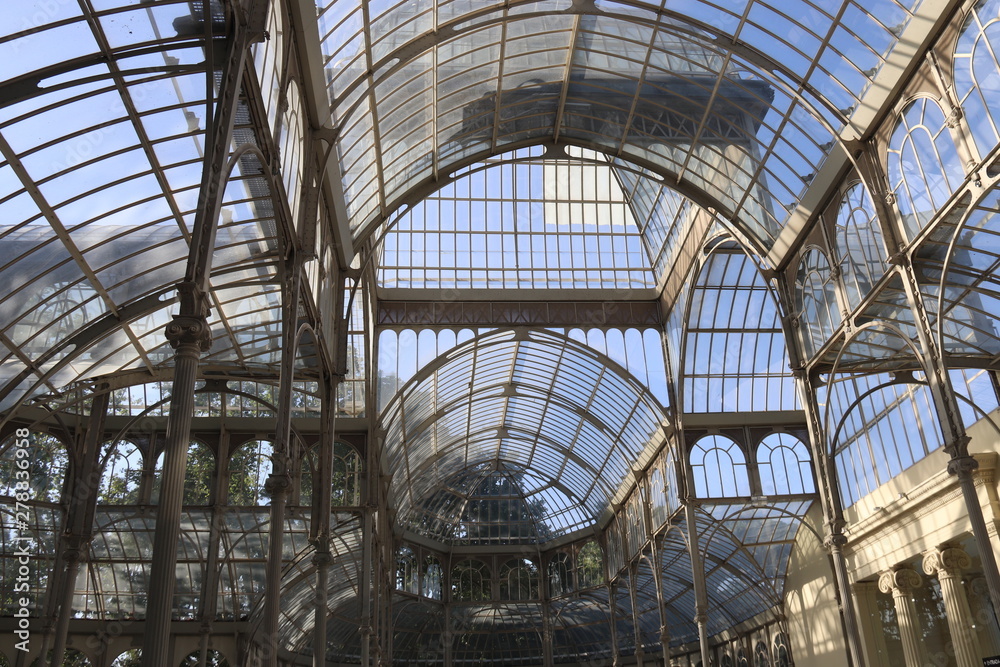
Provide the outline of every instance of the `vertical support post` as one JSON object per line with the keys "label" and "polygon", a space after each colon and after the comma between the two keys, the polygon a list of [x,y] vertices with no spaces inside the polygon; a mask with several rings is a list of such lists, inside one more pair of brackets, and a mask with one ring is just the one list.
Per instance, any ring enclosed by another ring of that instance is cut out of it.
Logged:
{"label": "vertical support post", "polygon": [[268,557],[266,568],[261,641],[265,643],[264,667],[277,667],[282,566],[283,560],[285,517],[291,481],[289,471],[289,464],[292,443],[291,414],[298,332],[298,317],[302,280],[302,261],[300,255],[291,250],[291,256],[285,260],[287,274],[282,292],[282,352],[277,413],[276,442],[272,457],[272,471],[264,486],[271,500],[269,530]]}
{"label": "vertical support post", "polygon": [[[550,577],[546,576],[545,568],[540,567],[540,603],[542,611],[542,637],[543,667],[553,667],[554,662],[553,653],[553,640],[551,598],[552,594]],[[544,562],[540,553],[539,560],[540,565]]]}
{"label": "vertical support post", "polygon": [[337,377],[327,376],[323,385],[324,391],[322,406],[320,440],[318,444],[319,461],[317,476],[312,485],[314,495],[312,509],[313,541],[317,550],[312,560],[316,570],[316,600],[313,645],[313,667],[325,667],[327,646],[328,590],[329,567],[332,561],[330,550],[331,523],[332,473],[333,448],[335,441],[335,405],[337,390]]}
{"label": "vertical support post", "polygon": [[618,626],[617,619],[617,584],[608,582],[610,613],[610,629],[612,656],[612,667],[618,667],[621,663],[621,658],[618,641],[617,630]]}
{"label": "vertical support post", "polygon": [[846,565],[846,559],[842,549],[847,544],[847,539],[842,532],[842,523],[836,521],[826,523],[829,533],[823,542],[830,554],[839,596],[845,635],[852,664],[861,667],[865,665],[860,629],[854,605],[851,599],[851,587]]}
{"label": "vertical support post", "polygon": [[852,667],[865,667],[863,644],[855,606],[852,602],[852,591],[843,549],[848,541],[842,530],[845,524],[839,491],[836,480],[834,459],[827,451],[826,437],[822,424],[813,378],[800,370],[795,371],[801,400],[806,414],[812,455],[820,491],[819,496],[825,518],[826,536],[823,543],[829,553],[834,574],[834,582],[840,608],[843,633]]}
{"label": "vertical support post", "polygon": [[982,663],[982,654],[974,627],[974,620],[971,613],[965,591],[960,580],[962,570],[970,567],[972,563],[970,556],[961,548],[949,545],[943,545],[926,553],[923,560],[923,569],[926,574],[937,576],[945,609],[948,626],[954,648],[957,667],[980,667]]}
{"label": "vertical support post", "polygon": [[695,615],[693,619],[698,628],[700,650],[703,667],[710,667],[710,649],[707,625],[708,617],[708,601],[704,567],[701,555],[698,531],[696,522],[695,501],[689,498],[684,502],[685,517],[689,538],[688,545],[692,571],[692,579],[695,596]]}
{"label": "vertical support post", "polygon": [[173,667],[170,641],[177,545],[179,538],[185,462],[194,407],[194,391],[200,357],[211,345],[208,293],[217,228],[225,187],[229,154],[248,46],[263,39],[269,0],[251,0],[246,14],[238,13],[227,47],[227,57],[217,99],[211,95],[215,70],[212,60],[213,46],[211,37],[206,35],[205,51],[209,64],[206,74],[206,113],[211,126],[205,137],[206,149],[198,202],[184,281],[178,285],[179,313],[166,328],[165,335],[175,351],[174,376],[167,427],[160,498],[157,510],[144,640],[142,650],[144,667]]}
{"label": "vertical support post", "polygon": [[213,478],[211,516],[206,563],[205,568],[206,574],[203,580],[199,614],[201,621],[199,649],[199,665],[207,664],[210,640],[212,635],[212,620],[216,618],[219,598],[219,580],[220,576],[219,555],[221,536],[225,520],[225,508],[223,504],[228,478],[227,464],[230,452],[230,436],[224,421],[219,431],[218,448],[219,458]]}
{"label": "vertical support post", "polygon": [[662,545],[656,536],[651,536],[653,569],[653,573],[656,590],[657,604],[660,620],[659,637],[664,667],[668,667],[670,663],[670,651],[669,646],[670,640],[669,627],[667,621],[667,610],[664,589],[661,557]]}
{"label": "vertical support post", "polygon": [[63,594],[57,619],[51,662],[52,665],[62,665],[66,647],[70,619],[72,615],[72,605],[79,565],[82,558],[81,549],[85,548],[80,543],[79,539],[74,539],[64,550],[62,556],[66,563],[64,578]]}
{"label": "vertical support post", "polygon": [[[69,494],[69,505],[65,543],[61,556],[66,565],[61,581],[62,587],[53,640],[53,648],[51,661],[52,665],[62,665],[65,652],[77,577],[81,563],[84,559],[91,540],[101,473],[98,466],[106,416],[110,398],[110,394],[106,385],[92,399],[90,418],[85,435],[82,440],[80,466],[72,481],[72,486]],[[47,656],[44,651],[40,661],[44,664]]]}
{"label": "vertical support post", "polygon": [[921,584],[921,577],[910,567],[900,567],[894,570],[882,573],[879,580],[879,586],[883,593],[892,593],[900,634],[906,667],[922,667],[925,663],[922,646],[920,626],[915,604],[911,597],[913,590]]}
{"label": "vertical support post", "polygon": [[637,667],[644,667],[644,650],[642,644],[642,638],[640,618],[639,612],[637,606],[637,596],[636,592],[638,568],[634,565],[630,567],[629,585],[628,587],[633,620],[633,631],[636,663]]}
{"label": "vertical support post", "polygon": [[175,351],[174,364],[174,379],[167,425],[159,502],[157,509],[147,609],[147,631],[144,636],[143,653],[144,664],[153,667],[172,667],[170,636],[177,551],[180,535],[180,524],[186,462],[194,405],[194,392],[200,355],[211,347],[211,334],[207,320],[208,308],[204,294],[192,283],[183,283],[179,288],[181,299],[181,311],[166,328],[166,337]]}
{"label": "vertical support post", "polygon": [[328,545],[325,551],[318,550],[311,561],[316,568],[316,583],[315,618],[313,636],[313,667],[325,667],[327,663],[326,657],[327,635],[328,601],[328,579],[329,567],[332,561]]}

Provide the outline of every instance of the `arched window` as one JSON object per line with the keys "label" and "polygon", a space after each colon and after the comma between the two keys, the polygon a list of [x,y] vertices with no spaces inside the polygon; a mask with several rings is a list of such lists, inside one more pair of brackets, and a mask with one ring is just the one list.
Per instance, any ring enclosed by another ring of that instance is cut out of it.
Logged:
{"label": "arched window", "polygon": [[750,496],[750,489],[745,454],[738,444],[729,438],[719,435],[708,435],[697,441],[691,451],[691,465],[694,478],[695,492],[698,497],[707,498],[742,496]]}
{"label": "arched window", "polygon": [[105,443],[102,461],[102,473],[97,502],[101,504],[130,505],[138,503],[143,464],[143,454],[133,442],[121,441]]}
{"label": "arched window", "polygon": [[856,306],[888,269],[885,259],[885,251],[882,233],[872,200],[865,185],[859,182],[849,188],[845,194],[837,213],[837,248],[845,286],[851,306]]}
{"label": "arched window", "polygon": [[605,577],[603,553],[599,544],[594,540],[590,540],[581,547],[577,555],[576,567],[578,586],[581,590],[605,584]]}
{"label": "arched window", "polygon": [[810,457],[806,445],[793,435],[785,433],[773,433],[763,439],[757,449],[757,459],[762,491],[765,495],[780,494],[798,494],[815,492],[815,486],[811,472]]}
{"label": "arched window", "polygon": [[764,641],[759,641],[755,644],[754,655],[754,667],[769,667],[770,658],[767,645]]}
{"label": "arched window", "polygon": [[[185,470],[183,504],[188,505],[204,505],[209,504],[211,496],[211,485],[216,463],[214,454],[211,449],[199,442],[192,440],[188,449]],[[164,458],[164,453],[160,453],[155,464],[152,488],[151,501],[154,504],[158,503],[160,493]]]}
{"label": "arched window", "polygon": [[966,18],[954,54],[954,86],[981,159],[987,155],[1000,139],[1000,66],[998,56],[1000,49],[1000,2],[996,0],[980,0]]}
{"label": "arched window", "polygon": [[332,506],[356,506],[360,504],[361,475],[362,468],[360,455],[353,447],[341,442],[335,442],[333,452],[332,497]]}
{"label": "arched window", "polygon": [[624,565],[624,560],[619,527],[617,518],[607,525],[606,534],[607,552],[609,569],[613,577]]}
{"label": "arched window", "polygon": [[180,663],[179,667],[229,667],[228,661],[222,653],[214,649],[207,649],[207,660],[203,663],[199,662],[200,658],[200,652],[196,651],[192,652]]}
{"label": "arched window", "polygon": [[572,592],[573,588],[571,572],[572,568],[572,560],[570,554],[561,552],[555,554],[549,562],[548,570],[549,592],[550,596],[554,597],[564,595]]}
{"label": "arched window", "polygon": [[436,556],[429,556],[424,559],[421,583],[421,595],[431,599],[438,600],[442,600],[443,582],[443,569],[440,562]]}
{"label": "arched window", "polygon": [[255,440],[242,445],[231,453],[229,463],[228,496],[230,505],[240,506],[269,505],[270,498],[265,488],[266,482],[272,471],[272,462],[273,446],[271,442],[263,440]]}
{"label": "arched window", "polygon": [[636,554],[645,540],[647,534],[643,509],[642,504],[642,494],[637,490],[630,499],[626,507],[626,516],[627,520],[625,528],[625,534],[628,546],[628,556],[632,556]]}
{"label": "arched window", "polygon": [[539,597],[538,583],[539,579],[537,565],[529,559],[519,558],[505,561],[500,569],[500,595],[502,600],[533,600]]}
{"label": "arched window", "polygon": [[319,473],[319,446],[313,446],[306,451],[302,457],[300,465],[299,490],[299,506],[311,506],[313,501],[314,483]]}
{"label": "arched window", "polygon": [[141,667],[142,661],[142,650],[138,648],[127,650],[117,656],[111,664],[111,667]]}
{"label": "arched window", "polygon": [[402,546],[397,550],[396,565],[396,590],[402,591],[416,595],[420,590],[416,555],[412,548],[406,546]]}
{"label": "arched window", "polygon": [[451,577],[451,595],[453,600],[461,602],[488,601],[492,596],[491,592],[490,573],[488,566],[482,561],[474,559],[468,559],[458,563],[452,568]]}
{"label": "arched window", "polygon": [[775,663],[775,667],[790,667],[790,661],[787,637],[783,633],[779,633],[774,637],[773,648],[773,656]]}
{"label": "arched window", "polygon": [[805,355],[811,357],[830,339],[841,320],[840,312],[837,304],[836,293],[829,262],[825,254],[819,248],[812,248],[806,252],[800,262],[797,274],[796,289],[798,300],[798,314]]}
{"label": "arched window", "polygon": [[[7,438],[0,447],[0,496],[16,497],[18,491],[24,492],[26,483],[29,501],[60,502],[68,466],[68,456],[66,448],[58,438],[47,434],[26,429],[18,429],[15,434]],[[27,468],[21,466],[21,461],[26,461]]]}
{"label": "arched window", "polygon": [[668,518],[667,503],[667,492],[664,482],[664,477],[662,469],[657,465],[653,470],[650,476],[649,487],[650,487],[651,515],[654,530],[664,524]]}
{"label": "arched window", "polygon": [[[67,648],[62,660],[59,664],[59,667],[89,667],[93,664],[87,656],[79,650]],[[53,665],[52,656],[52,650],[47,652],[48,658],[45,664]],[[31,663],[31,667],[35,667],[40,664],[40,660],[37,658]],[[6,664],[6,658],[4,658],[0,664]]]}
{"label": "arched window", "polygon": [[888,151],[888,174],[890,187],[895,196],[907,235],[912,241],[962,182],[965,173],[955,145],[946,125],[944,114],[936,102],[925,97],[912,102],[904,109],[891,136]]}

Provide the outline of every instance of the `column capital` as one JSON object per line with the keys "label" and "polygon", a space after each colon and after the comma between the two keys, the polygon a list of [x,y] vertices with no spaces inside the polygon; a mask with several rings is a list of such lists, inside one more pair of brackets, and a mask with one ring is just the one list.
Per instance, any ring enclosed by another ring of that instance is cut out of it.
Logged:
{"label": "column capital", "polygon": [[979,463],[973,456],[965,455],[950,459],[947,465],[947,470],[949,474],[961,477],[965,475],[969,475],[979,468]]}
{"label": "column capital", "polygon": [[286,493],[291,485],[291,480],[288,474],[276,474],[272,473],[267,478],[264,486],[265,490],[272,498],[276,495]]}
{"label": "column capital", "polygon": [[330,565],[333,561],[332,555],[328,552],[318,551],[312,556],[312,564],[317,567],[325,567]]}
{"label": "column capital", "polygon": [[925,553],[923,560],[923,570],[927,575],[948,576],[955,576],[962,570],[971,567],[971,557],[960,547],[952,545],[942,545]]}
{"label": "column capital", "polygon": [[898,568],[881,573],[879,579],[879,589],[884,593],[905,594],[921,585],[922,579],[916,571],[908,566],[898,567]]}
{"label": "column capital", "polygon": [[172,321],[165,327],[165,335],[172,348],[177,350],[185,346],[195,346],[202,352],[206,352],[211,348],[212,340],[211,330],[206,317],[191,315],[174,315]]}

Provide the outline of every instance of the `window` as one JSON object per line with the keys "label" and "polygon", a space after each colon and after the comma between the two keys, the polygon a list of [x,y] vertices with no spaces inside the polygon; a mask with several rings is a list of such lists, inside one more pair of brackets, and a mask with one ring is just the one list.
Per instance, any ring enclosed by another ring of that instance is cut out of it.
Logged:
{"label": "window", "polygon": [[1000,3],[996,0],[980,0],[969,14],[962,29],[954,54],[954,86],[981,159],[987,155],[1000,139],[1000,68],[997,54],[1000,49]]}
{"label": "window", "polygon": [[489,567],[483,562],[475,559],[468,559],[460,562],[452,568],[451,579],[451,592],[452,600],[459,602],[468,602],[487,601],[492,598]]}
{"label": "window", "polygon": [[842,320],[836,297],[836,291],[832,277],[830,265],[826,256],[819,248],[812,248],[806,252],[800,263],[797,275],[796,284],[798,315],[805,355],[810,358],[830,339]]}
{"label": "window", "polygon": [[396,565],[396,590],[414,594],[419,593],[419,573],[416,566],[417,562],[416,554],[411,547],[403,546],[397,550]]}
{"label": "window", "polygon": [[[18,489],[18,459],[28,460],[28,498],[32,501],[60,502],[69,460],[66,449],[60,440],[53,436],[39,432],[31,431],[24,435],[22,430],[6,439],[0,446],[0,496],[14,497]],[[18,451],[25,451],[28,456],[18,455]]]}
{"label": "window", "polygon": [[361,477],[362,464],[360,456],[354,448],[342,442],[335,442],[333,446],[332,502],[333,506],[356,506],[360,504]]}
{"label": "window", "polygon": [[273,444],[265,440],[255,440],[240,446],[230,455],[228,488],[230,505],[244,506],[269,505],[270,498],[265,488],[266,482],[272,471]]}
{"label": "window", "polygon": [[129,441],[105,442],[104,457],[102,461],[102,474],[97,500],[98,504],[111,504],[128,505],[138,503],[143,464],[143,456],[137,445]]}
{"label": "window", "polygon": [[[212,484],[216,464],[214,451],[198,441],[192,440],[188,448],[185,469],[183,505],[206,505],[210,503]],[[162,476],[162,470],[165,454],[161,453],[157,459],[154,471],[151,499],[152,504],[158,503]]]}
{"label": "window", "polygon": [[858,182],[847,190],[838,210],[836,228],[838,253],[845,287],[851,306],[857,306],[862,298],[867,295],[887,270],[883,237],[871,197],[863,184]]}
{"label": "window", "polygon": [[915,238],[960,184],[965,175],[964,168],[946,124],[944,114],[936,102],[926,98],[920,98],[909,104],[904,110],[891,136],[888,151],[888,174],[890,187],[896,198],[897,205],[902,216],[904,229],[911,240]]}
{"label": "window", "polygon": [[431,599],[438,600],[442,600],[443,580],[443,569],[437,557],[433,556],[429,556],[424,559],[421,583],[421,595]]}
{"label": "window", "polygon": [[698,440],[692,448],[690,458],[694,481],[696,495],[701,498],[711,498],[741,496],[750,496],[750,489],[745,454],[738,444],[730,438],[719,435],[709,435]]}
{"label": "window", "polygon": [[757,459],[762,493],[766,495],[779,494],[799,494],[816,492],[811,469],[811,464],[807,446],[795,436],[785,433],[773,433],[762,440],[757,449]]}
{"label": "window", "polygon": [[532,600],[539,598],[539,581],[537,565],[529,559],[520,558],[506,561],[500,568],[500,595],[503,600]]}
{"label": "window", "polygon": [[550,596],[554,597],[566,594],[572,592],[573,588],[571,572],[572,568],[572,560],[570,555],[566,553],[556,553],[549,562],[548,570],[549,590]]}
{"label": "window", "polygon": [[604,557],[601,548],[596,541],[590,540],[581,547],[577,555],[577,574],[578,586],[581,590],[605,584]]}

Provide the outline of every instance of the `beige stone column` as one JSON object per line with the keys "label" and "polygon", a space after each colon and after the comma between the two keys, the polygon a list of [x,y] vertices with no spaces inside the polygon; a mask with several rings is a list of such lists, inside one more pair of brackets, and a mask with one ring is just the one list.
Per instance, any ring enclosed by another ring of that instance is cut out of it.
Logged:
{"label": "beige stone column", "polygon": [[918,616],[913,598],[913,590],[921,585],[922,579],[916,571],[906,565],[880,574],[879,587],[882,592],[892,594],[900,633],[906,667],[923,667],[925,662]]}
{"label": "beige stone column", "polygon": [[947,621],[955,653],[957,667],[980,667],[982,658],[977,635],[973,627],[974,623],[964,588],[961,581],[961,570],[971,567],[971,558],[962,548],[950,545],[942,545],[924,554],[923,569],[929,575],[937,575],[945,608]]}
{"label": "beige stone column", "polygon": [[867,663],[870,667],[889,667],[888,653],[883,626],[877,600],[878,588],[878,581],[861,581],[853,584],[854,594],[858,615],[859,624],[866,653]]}

